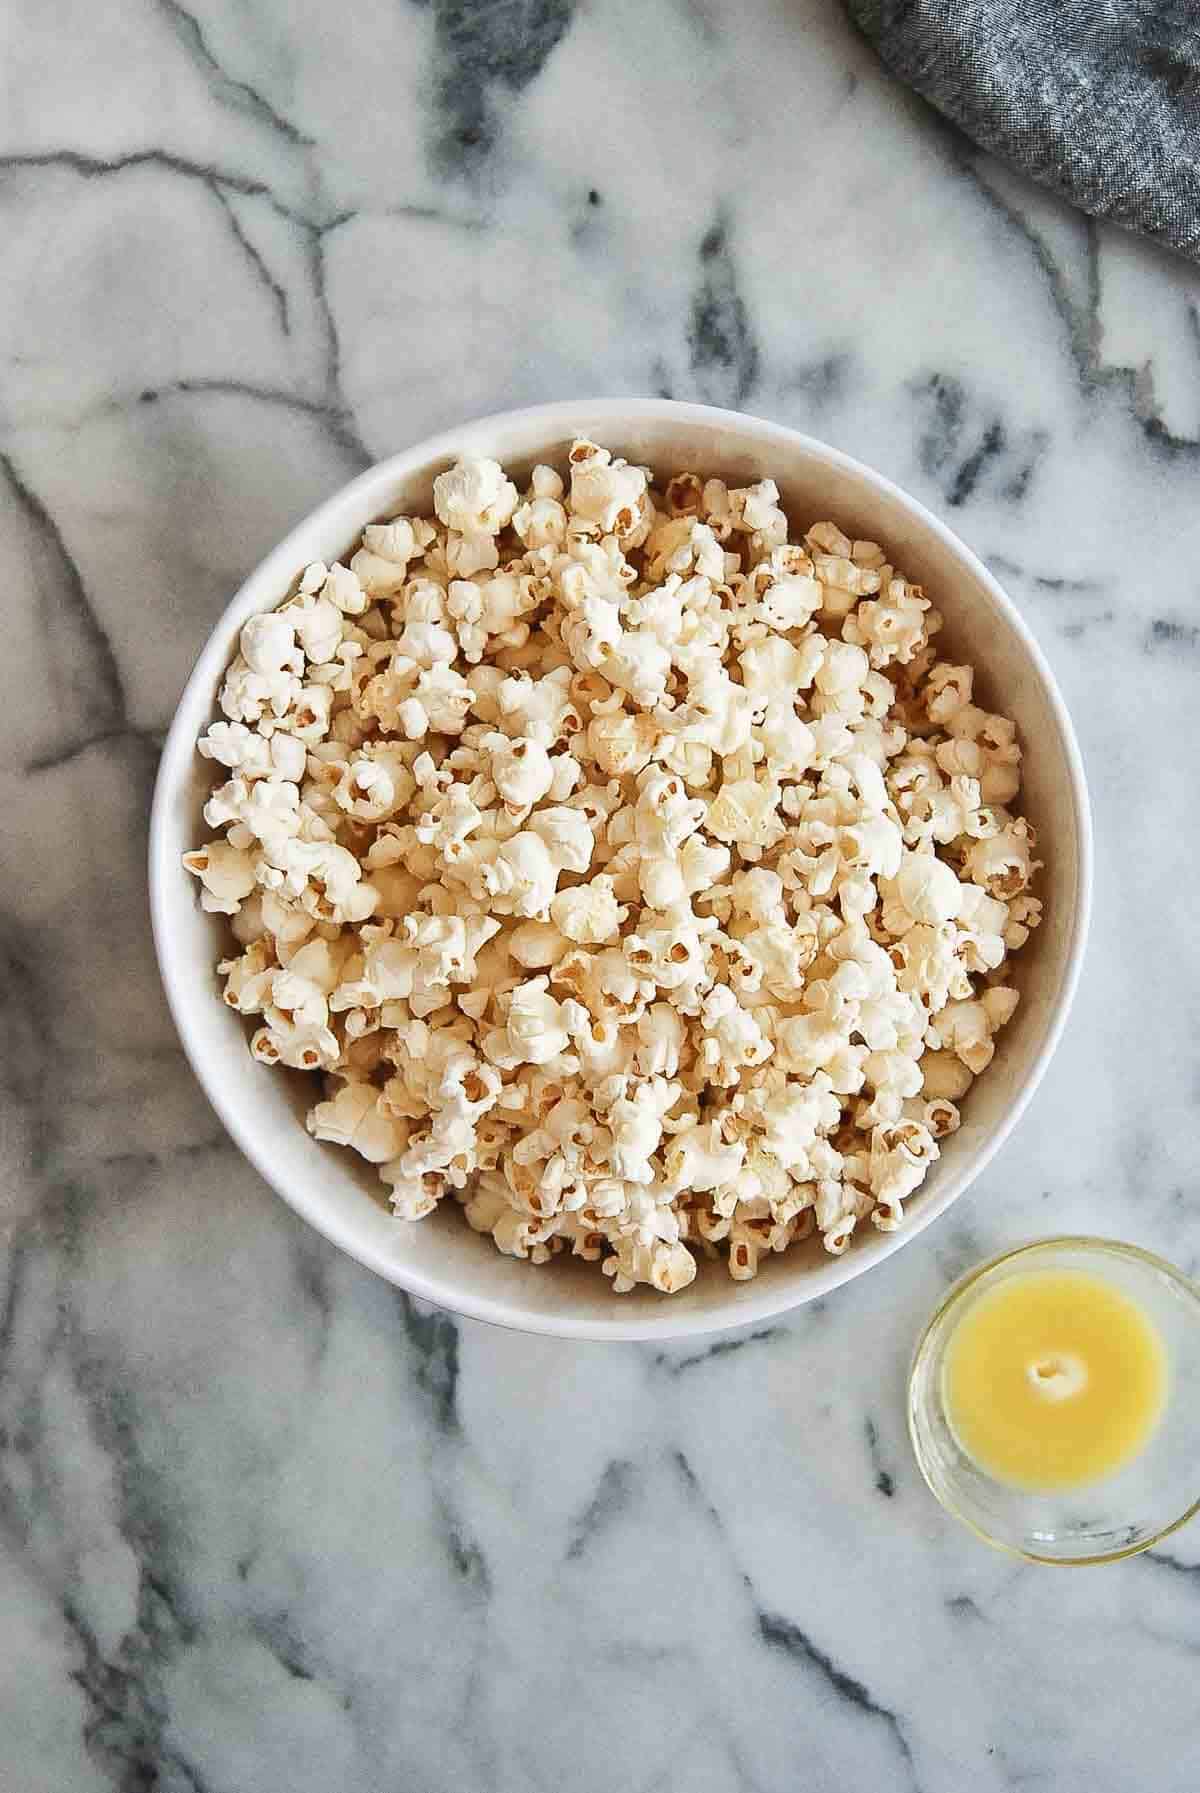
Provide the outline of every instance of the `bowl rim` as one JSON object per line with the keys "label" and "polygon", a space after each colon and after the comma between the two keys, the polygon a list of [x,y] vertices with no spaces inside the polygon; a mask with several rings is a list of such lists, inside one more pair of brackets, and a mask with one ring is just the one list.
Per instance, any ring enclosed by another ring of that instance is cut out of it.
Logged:
{"label": "bowl rim", "polygon": [[1005,1248],[966,1269],[941,1296],[922,1328],[912,1352],[907,1373],[905,1403],[909,1442],[926,1487],[944,1511],[992,1549],[1026,1562],[1058,1568],[1081,1568],[1127,1560],[1152,1549],[1191,1521],[1200,1511],[1200,1492],[1181,1513],[1135,1544],[1074,1556],[1056,1555],[1031,1549],[991,1531],[965,1511],[935,1479],[925,1447],[919,1401],[915,1392],[917,1375],[937,1329],[970,1297],[973,1289],[1007,1265],[1063,1251],[1075,1252],[1089,1259],[1122,1258],[1147,1266],[1175,1286],[1200,1314],[1200,1284],[1170,1260],[1144,1246],[1103,1234],[1046,1234]]}
{"label": "bowl rim", "polygon": [[[936,1220],[986,1168],[1026,1110],[1059,1043],[1079,982],[1090,922],[1093,876],[1093,832],[1086,777],[1074,727],[1048,660],[1017,607],[981,559],[924,504],[874,468],[804,432],[745,412],[667,399],[582,397],[513,409],[465,420],[371,465],[302,517],[244,578],[206,637],[178,700],[162,747],[151,806],[147,856],[151,928],[164,991],[185,1055],[207,1098],[232,1140],[277,1195],[332,1243],[406,1293],[456,1314],[519,1332],[605,1342],[682,1339],[754,1326],[829,1293],[884,1261]],[[792,1283],[740,1285],[737,1309],[726,1320],[707,1312],[672,1316],[666,1300],[661,1311],[625,1318],[615,1297],[613,1323],[528,1310],[518,1301],[460,1289],[450,1279],[433,1276],[375,1250],[317,1198],[276,1180],[267,1150],[227,1098],[224,1080],[192,1034],[188,1013],[190,985],[172,950],[172,923],[180,888],[173,852],[167,844],[169,798],[191,767],[196,739],[185,719],[201,688],[209,692],[228,661],[227,620],[236,610],[254,614],[272,607],[295,575],[300,537],[334,523],[365,494],[462,452],[463,438],[502,433],[538,422],[548,436],[567,434],[586,416],[589,427],[617,431],[650,418],[753,434],[759,444],[815,457],[890,499],[971,572],[1020,639],[1050,707],[1067,761],[1078,858],[1075,903],[1061,977],[1042,1041],[1012,1102],[969,1163],[911,1215],[902,1229],[873,1241],[870,1257],[849,1251]]]}

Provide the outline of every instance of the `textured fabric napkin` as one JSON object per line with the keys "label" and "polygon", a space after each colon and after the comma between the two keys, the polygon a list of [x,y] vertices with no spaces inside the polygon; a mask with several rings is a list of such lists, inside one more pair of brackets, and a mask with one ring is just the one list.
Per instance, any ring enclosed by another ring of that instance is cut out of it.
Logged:
{"label": "textured fabric napkin", "polygon": [[1138,230],[1200,261],[1200,0],[844,0],[847,10],[889,67],[978,143],[1088,212]]}

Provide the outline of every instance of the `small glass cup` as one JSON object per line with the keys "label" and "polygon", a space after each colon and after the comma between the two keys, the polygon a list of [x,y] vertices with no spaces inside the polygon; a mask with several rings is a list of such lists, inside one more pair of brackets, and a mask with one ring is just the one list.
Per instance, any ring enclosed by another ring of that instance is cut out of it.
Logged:
{"label": "small glass cup", "polygon": [[[1031,1561],[1074,1565],[1114,1561],[1145,1550],[1187,1522],[1200,1508],[1200,1288],[1170,1263],[1138,1247],[1098,1237],[1064,1236],[1031,1243],[1003,1253],[970,1271],[953,1286],[925,1328],[915,1351],[907,1389],[909,1430],[918,1464],[931,1490],[943,1506],[988,1543]],[[1136,1301],[1159,1332],[1167,1355],[1167,1389],[1161,1420],[1140,1455],[1112,1475],[1082,1488],[1031,1493],[990,1477],[962,1450],[949,1423],[944,1397],[945,1354],[956,1327],[974,1302],[1006,1278],[1035,1269],[1092,1272]]]}

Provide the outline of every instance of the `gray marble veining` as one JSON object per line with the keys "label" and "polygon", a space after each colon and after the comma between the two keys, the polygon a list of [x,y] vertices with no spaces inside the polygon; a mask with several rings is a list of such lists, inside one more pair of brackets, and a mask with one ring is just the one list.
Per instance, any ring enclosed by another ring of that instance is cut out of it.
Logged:
{"label": "gray marble veining", "polygon": [[[1196,762],[1200,741],[1200,276],[1138,242],[1089,224],[988,161],[892,83],[823,0],[366,0],[338,9],[313,0],[10,1],[0,80],[0,475],[3,1106],[0,1136],[0,1786],[15,1793],[391,1793],[865,1793],[869,1789],[1190,1793],[1200,1779],[1200,1534],[1193,1527],[1144,1560],[1079,1576],[1025,1568],[988,1553],[944,1519],[920,1483],[902,1432],[902,1373],[917,1325],[949,1278],[981,1254],[1035,1232],[1084,1227],[1137,1239],[1200,1268]],[[146,812],[158,745],[191,660],[240,577],[302,512],[372,459],[464,417],[544,397],[657,392],[739,406],[803,427],[874,463],[942,512],[1002,575],[1051,657],[1080,729],[1097,809],[1098,885],[1093,945],[1069,1035],[1018,1134],[954,1211],[880,1271],[764,1330],[663,1351],[526,1340],[420,1310],[316,1238],[260,1183],[222,1135],[181,1058],[154,972],[142,886]]]}

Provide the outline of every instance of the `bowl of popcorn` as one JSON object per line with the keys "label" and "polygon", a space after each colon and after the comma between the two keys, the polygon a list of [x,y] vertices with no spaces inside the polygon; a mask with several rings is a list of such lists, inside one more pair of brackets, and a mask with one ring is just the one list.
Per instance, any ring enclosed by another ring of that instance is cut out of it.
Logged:
{"label": "bowl of popcorn", "polygon": [[791,430],[742,415],[660,400],[542,406],[465,426],[375,466],[302,522],[246,581],[200,655],[164,747],[150,834],[151,913],[165,987],[189,1059],[228,1130],[275,1190],[328,1238],[410,1293],[484,1321],[570,1337],[664,1338],[754,1322],[826,1292],[886,1257],[946,1209],[991,1158],[1031,1096],[1063,1027],[1084,950],[1090,881],[1090,825],[1080,753],[1052,675],[1019,613],[978,559],[922,506],[863,465]]}

